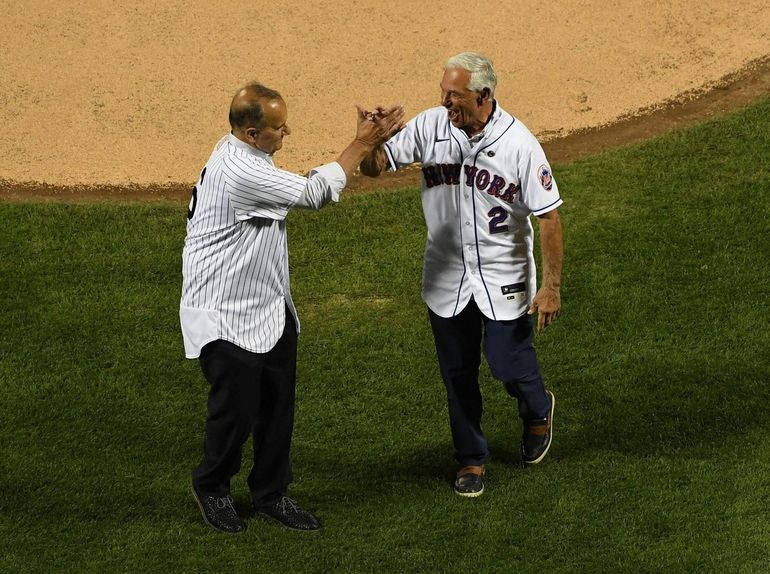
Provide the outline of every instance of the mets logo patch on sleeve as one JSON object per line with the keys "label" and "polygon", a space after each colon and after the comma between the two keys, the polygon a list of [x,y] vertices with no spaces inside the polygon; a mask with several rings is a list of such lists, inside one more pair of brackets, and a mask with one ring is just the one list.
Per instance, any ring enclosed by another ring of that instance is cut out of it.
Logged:
{"label": "mets logo patch on sleeve", "polygon": [[551,170],[549,166],[543,163],[538,169],[538,177],[542,186],[546,191],[550,191],[553,186],[553,180]]}

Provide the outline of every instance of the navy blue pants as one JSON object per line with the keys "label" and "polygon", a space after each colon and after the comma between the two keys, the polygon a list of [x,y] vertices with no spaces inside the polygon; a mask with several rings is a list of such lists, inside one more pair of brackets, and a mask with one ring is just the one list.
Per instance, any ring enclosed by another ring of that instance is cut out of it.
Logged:
{"label": "navy blue pants", "polygon": [[219,496],[229,494],[231,477],[240,471],[243,444],[252,436],[254,464],[247,480],[254,503],[259,506],[272,503],[285,493],[292,478],[290,459],[290,449],[294,423],[297,339],[296,328],[291,312],[287,310],[285,330],[275,347],[266,353],[249,352],[231,343],[220,340],[207,344],[202,350],[199,360],[204,374],[210,386],[202,463],[193,471],[193,483],[199,492]]}
{"label": "navy blue pants", "polygon": [[478,380],[483,335],[483,350],[493,376],[502,382],[507,393],[518,400],[519,416],[524,420],[546,418],[550,408],[550,402],[545,390],[533,345],[533,330],[531,317],[527,315],[508,321],[496,321],[485,317],[472,299],[462,312],[452,318],[443,318],[428,310],[441,372],[447,392],[450,426],[457,460],[462,466],[483,464],[491,457],[481,426],[483,403]]}

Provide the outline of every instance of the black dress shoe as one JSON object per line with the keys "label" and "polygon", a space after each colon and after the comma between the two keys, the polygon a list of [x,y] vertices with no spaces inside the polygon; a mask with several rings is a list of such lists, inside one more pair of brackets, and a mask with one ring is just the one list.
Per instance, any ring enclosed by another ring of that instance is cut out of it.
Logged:
{"label": "black dress shoe", "polygon": [[245,529],[245,525],[240,518],[234,508],[231,496],[216,496],[199,493],[193,485],[191,489],[193,496],[199,506],[205,522],[215,529],[224,533],[235,534],[242,533]]}
{"label": "black dress shoe", "polygon": [[320,525],[317,519],[310,513],[304,510],[292,499],[284,495],[277,501],[271,505],[255,507],[257,513],[271,519],[284,527],[292,530],[309,532],[320,530]]}

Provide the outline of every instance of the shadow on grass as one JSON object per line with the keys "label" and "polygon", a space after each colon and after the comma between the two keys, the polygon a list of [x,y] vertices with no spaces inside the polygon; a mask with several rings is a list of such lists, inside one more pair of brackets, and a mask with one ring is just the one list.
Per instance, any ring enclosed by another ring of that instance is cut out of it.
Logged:
{"label": "shadow on grass", "polygon": [[[717,369],[667,365],[650,361],[629,377],[607,378],[600,384],[584,379],[558,382],[553,446],[545,462],[576,462],[614,451],[633,457],[673,456],[697,459],[719,456],[721,450],[757,428],[768,428],[770,421],[766,407],[770,394],[760,375],[746,373],[744,365],[726,364]],[[26,500],[27,507],[44,511],[40,492],[52,491],[60,515],[82,520],[147,517],[170,511],[181,521],[199,518],[188,488],[190,471],[198,459],[201,436],[183,430],[176,439],[163,433],[166,426],[158,423],[126,438],[125,429],[135,427],[138,420],[119,409],[108,420],[90,419],[97,424],[90,429],[87,446],[102,445],[100,468],[93,469],[98,475],[87,472],[88,459],[69,458],[59,464],[55,473],[45,472],[45,453],[28,460],[39,472],[15,488],[9,475],[5,484]],[[382,438],[358,439],[354,431],[337,445],[301,443],[294,451],[296,482],[289,488],[309,508],[334,504],[352,504],[377,497],[398,495],[411,496],[450,488],[456,469],[447,422],[442,419],[422,436],[396,439],[392,429],[383,429]],[[487,395],[484,422],[492,457],[490,467],[512,472],[524,471],[520,462],[518,439],[521,427],[516,416],[515,402],[502,392]],[[234,482],[233,493],[241,513],[252,513],[244,482],[251,465],[251,447],[246,444],[243,468]],[[175,423],[200,430],[197,420],[190,416]],[[158,507],[157,493],[172,490],[171,498]],[[62,496],[66,484],[75,485],[79,494]],[[407,428],[409,420],[394,421],[394,426]]]}
{"label": "shadow on grass", "polygon": [[590,380],[570,381],[560,394],[562,408],[555,415],[554,451],[560,459],[573,460],[607,451],[613,451],[641,457],[674,455],[687,458],[706,458],[719,455],[719,451],[756,429],[770,426],[767,406],[770,395],[762,376],[743,372],[745,365],[724,365],[716,369],[650,362],[628,378],[596,385]]}

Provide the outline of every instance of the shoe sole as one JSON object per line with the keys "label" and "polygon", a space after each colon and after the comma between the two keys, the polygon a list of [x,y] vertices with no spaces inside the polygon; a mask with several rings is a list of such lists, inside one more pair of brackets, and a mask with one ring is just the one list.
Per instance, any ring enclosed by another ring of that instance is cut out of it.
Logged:
{"label": "shoe sole", "polygon": [[256,515],[265,520],[281,527],[290,530],[294,532],[313,533],[319,532],[321,528],[320,525],[318,528],[310,530],[306,529],[296,528],[290,526],[276,519],[269,515],[263,513],[257,510],[255,510]]}
{"label": "shoe sole", "polygon": [[482,482],[481,489],[476,492],[465,492],[461,491],[456,488],[453,488],[453,491],[459,496],[467,498],[473,498],[481,496],[484,491],[485,486],[483,481],[483,477],[484,477],[486,473],[482,471]]}
{"label": "shoe sole", "polygon": [[524,464],[529,465],[537,464],[543,460],[548,452],[550,448],[552,442],[553,436],[554,414],[555,402],[555,397],[551,391],[545,391],[550,396],[551,400],[551,407],[549,415],[551,423],[551,425],[549,430],[550,434],[548,443],[545,449],[538,458],[530,461],[524,460]]}
{"label": "shoe sole", "polygon": [[216,526],[209,521],[207,517],[203,506],[199,499],[197,494],[193,486],[191,485],[190,489],[193,497],[200,511],[205,523],[217,531],[225,534],[238,535],[244,533],[246,528],[244,523],[244,528],[238,531],[234,531],[224,530]]}
{"label": "shoe sole", "polygon": [[453,491],[459,496],[466,498],[475,498],[481,496],[484,491],[484,488],[483,488],[477,492],[460,492],[456,490]]}

